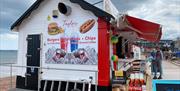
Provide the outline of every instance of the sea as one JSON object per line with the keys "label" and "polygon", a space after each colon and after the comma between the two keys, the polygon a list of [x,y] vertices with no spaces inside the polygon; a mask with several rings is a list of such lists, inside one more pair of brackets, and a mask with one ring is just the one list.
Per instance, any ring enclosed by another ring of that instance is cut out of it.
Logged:
{"label": "sea", "polygon": [[12,64],[13,65],[17,63],[17,50],[0,50],[0,78],[9,77],[14,76],[17,72],[17,68],[15,67],[10,68],[12,67],[7,65],[11,65]]}
{"label": "sea", "polygon": [[17,50],[0,50],[0,64],[15,64],[17,61]]}

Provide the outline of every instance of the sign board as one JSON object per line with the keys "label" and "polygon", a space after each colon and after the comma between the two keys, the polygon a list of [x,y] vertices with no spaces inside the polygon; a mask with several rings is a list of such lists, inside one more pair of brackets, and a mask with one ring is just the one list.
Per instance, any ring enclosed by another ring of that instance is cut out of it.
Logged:
{"label": "sign board", "polygon": [[118,77],[123,76],[123,70],[117,70],[119,71],[115,71],[115,76],[117,76],[115,77],[120,76]]}
{"label": "sign board", "polygon": [[180,91],[180,80],[153,80],[153,91]]}
{"label": "sign board", "polygon": [[[62,64],[81,65],[97,65],[97,60],[98,50],[97,45],[98,47],[98,36],[97,19],[96,17],[92,17],[92,15],[85,14],[81,14],[82,11],[78,10],[79,8],[79,7],[74,9],[73,7],[72,12],[72,14],[68,16],[62,15],[64,14],[59,14],[59,17],[57,18],[53,18],[53,16],[50,20],[46,21],[45,40],[46,40],[45,51],[45,63],[48,64]],[[75,12],[80,12],[77,14],[73,13]]]}
{"label": "sign board", "polygon": [[131,46],[133,47],[134,57],[134,59],[141,59],[141,51],[140,47],[139,47],[135,45]]}

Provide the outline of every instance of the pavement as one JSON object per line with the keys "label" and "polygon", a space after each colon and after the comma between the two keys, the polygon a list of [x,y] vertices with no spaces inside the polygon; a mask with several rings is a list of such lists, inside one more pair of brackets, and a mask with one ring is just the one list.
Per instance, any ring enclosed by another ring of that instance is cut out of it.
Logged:
{"label": "pavement", "polygon": [[14,88],[16,89],[11,89],[8,91],[33,91],[35,90],[30,90],[22,89]]}
{"label": "pavement", "polygon": [[163,70],[163,80],[180,80],[180,66],[174,64],[169,61],[164,61],[162,62]]}
{"label": "pavement", "polygon": [[180,60],[171,60],[170,62],[178,66],[180,66]]}

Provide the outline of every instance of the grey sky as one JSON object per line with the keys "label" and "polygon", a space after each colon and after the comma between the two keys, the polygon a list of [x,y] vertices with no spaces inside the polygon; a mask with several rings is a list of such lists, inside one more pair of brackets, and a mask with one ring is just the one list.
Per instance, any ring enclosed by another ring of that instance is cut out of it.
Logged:
{"label": "grey sky", "polygon": [[[112,0],[112,1],[117,7],[121,13],[126,13],[132,16],[133,16],[144,19],[161,24],[163,27],[163,34],[162,38],[165,39],[174,39],[179,36],[180,36],[180,0]],[[8,45],[11,45],[13,42],[15,46],[14,47],[10,47],[12,49],[17,49],[17,42],[18,38],[17,33],[11,32],[10,29],[11,24],[21,16],[30,6],[35,0],[0,0],[0,49],[8,49],[9,47]],[[86,0],[88,1],[92,4],[101,0]],[[102,3],[98,4],[95,6],[102,7]]]}

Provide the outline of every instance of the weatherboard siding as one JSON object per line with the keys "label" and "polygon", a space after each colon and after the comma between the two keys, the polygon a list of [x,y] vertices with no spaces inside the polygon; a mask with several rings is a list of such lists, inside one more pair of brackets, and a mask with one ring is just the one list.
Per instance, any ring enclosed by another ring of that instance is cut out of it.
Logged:
{"label": "weatherboard siding", "polygon": [[[19,49],[18,56],[18,65],[26,66],[26,59],[27,47],[27,43],[26,39],[27,35],[36,34],[42,34],[42,39],[41,44],[43,45],[42,48],[42,54],[41,58],[42,64],[40,64],[44,67],[62,68],[77,69],[92,70],[97,71],[97,65],[72,65],[54,64],[48,65],[48,66],[43,63],[45,60],[45,49],[44,45],[45,41],[44,39],[46,38],[45,33],[47,29],[47,16],[51,14],[52,14],[52,10],[57,9],[58,4],[59,0],[47,0],[41,3],[39,7],[40,8],[38,8],[32,12],[30,16],[24,20],[18,28],[19,34],[19,46],[18,51]],[[80,72],[68,71],[50,70],[43,70],[43,71],[42,79],[57,80],[76,80],[85,79],[89,79],[89,76],[93,76],[93,83],[95,83],[95,72],[86,72],[88,71]],[[76,17],[77,19],[85,16],[86,14],[87,18],[92,18],[97,19],[97,18],[94,14],[89,11],[86,11],[81,8],[78,4],[71,3],[70,1],[64,0],[63,0],[64,2],[72,7],[72,13],[73,17]],[[26,69],[20,69],[17,74],[23,76],[25,75]],[[74,12],[74,11],[78,11],[79,12]],[[60,16],[59,16],[60,18],[62,17]],[[71,17],[70,15],[69,17]]]}

